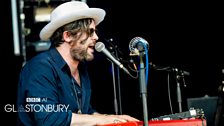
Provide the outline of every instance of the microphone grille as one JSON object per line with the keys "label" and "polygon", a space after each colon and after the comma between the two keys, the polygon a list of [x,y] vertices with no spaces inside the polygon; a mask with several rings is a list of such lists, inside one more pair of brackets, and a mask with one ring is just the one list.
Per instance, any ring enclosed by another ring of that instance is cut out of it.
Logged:
{"label": "microphone grille", "polygon": [[141,39],[144,39],[140,37],[135,37],[129,42],[135,42],[133,43],[141,41]]}
{"label": "microphone grille", "polygon": [[97,42],[95,45],[95,50],[99,52],[101,52],[105,47],[105,45],[101,42]]}
{"label": "microphone grille", "polygon": [[144,39],[141,37],[135,37],[132,39],[131,40],[129,44],[129,50],[132,52],[134,52],[136,48],[137,43],[140,42],[141,42],[148,46],[148,42]]}

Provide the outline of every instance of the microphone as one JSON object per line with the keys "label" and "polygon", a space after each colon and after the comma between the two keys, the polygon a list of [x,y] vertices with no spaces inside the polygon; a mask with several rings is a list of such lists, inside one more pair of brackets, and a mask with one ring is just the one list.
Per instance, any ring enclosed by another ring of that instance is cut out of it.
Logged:
{"label": "microphone", "polygon": [[151,62],[148,64],[150,65],[152,69],[163,71],[174,72],[176,72],[182,76],[182,75],[186,75],[189,76],[190,74],[190,72],[182,70],[177,69],[179,68],[174,68],[167,66],[162,66],[156,65]]}
{"label": "microphone", "polygon": [[145,45],[148,49],[149,47],[149,45],[147,41],[141,37],[136,37],[132,39],[129,44],[129,49],[131,53],[130,55],[139,55],[139,52],[141,52],[145,50],[144,47]]}
{"label": "microphone", "polygon": [[128,74],[130,75],[129,71],[122,65],[124,64],[121,64],[118,60],[114,58],[110,52],[106,49],[104,44],[101,42],[97,42],[95,45],[95,50],[98,52],[102,52],[110,59],[122,69]]}

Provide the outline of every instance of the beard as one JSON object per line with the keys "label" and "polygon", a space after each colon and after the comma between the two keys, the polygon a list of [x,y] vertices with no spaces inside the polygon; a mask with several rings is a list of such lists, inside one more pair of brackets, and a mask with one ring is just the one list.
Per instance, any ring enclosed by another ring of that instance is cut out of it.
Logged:
{"label": "beard", "polygon": [[83,62],[84,61],[90,61],[94,59],[94,57],[93,53],[88,53],[88,47],[86,48],[82,47],[84,48],[82,48],[78,47],[80,48],[75,48],[71,49],[71,52],[70,50],[72,58],[75,60]]}

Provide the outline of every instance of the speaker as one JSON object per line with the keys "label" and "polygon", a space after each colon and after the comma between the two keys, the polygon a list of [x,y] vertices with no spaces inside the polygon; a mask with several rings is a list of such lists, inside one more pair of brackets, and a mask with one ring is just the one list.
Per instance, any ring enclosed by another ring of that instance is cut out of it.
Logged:
{"label": "speaker", "polygon": [[187,103],[188,109],[194,108],[195,109],[202,109],[204,111],[204,115],[206,119],[207,123],[207,126],[214,126],[214,122],[216,111],[217,106],[218,96],[211,96],[213,97],[207,96],[203,96],[205,97],[191,98],[187,98]]}

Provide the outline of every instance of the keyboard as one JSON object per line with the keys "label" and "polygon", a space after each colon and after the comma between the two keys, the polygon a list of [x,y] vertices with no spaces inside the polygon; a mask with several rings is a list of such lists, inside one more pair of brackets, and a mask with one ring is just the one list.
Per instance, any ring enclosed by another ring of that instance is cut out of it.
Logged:
{"label": "keyboard", "polygon": [[[206,126],[206,120],[204,119],[188,119],[186,120],[155,120],[151,121],[153,120],[148,121],[148,126]],[[143,121],[138,121],[140,122],[132,122],[118,123],[114,124],[98,125],[99,126],[143,126],[144,122],[143,124]]]}

